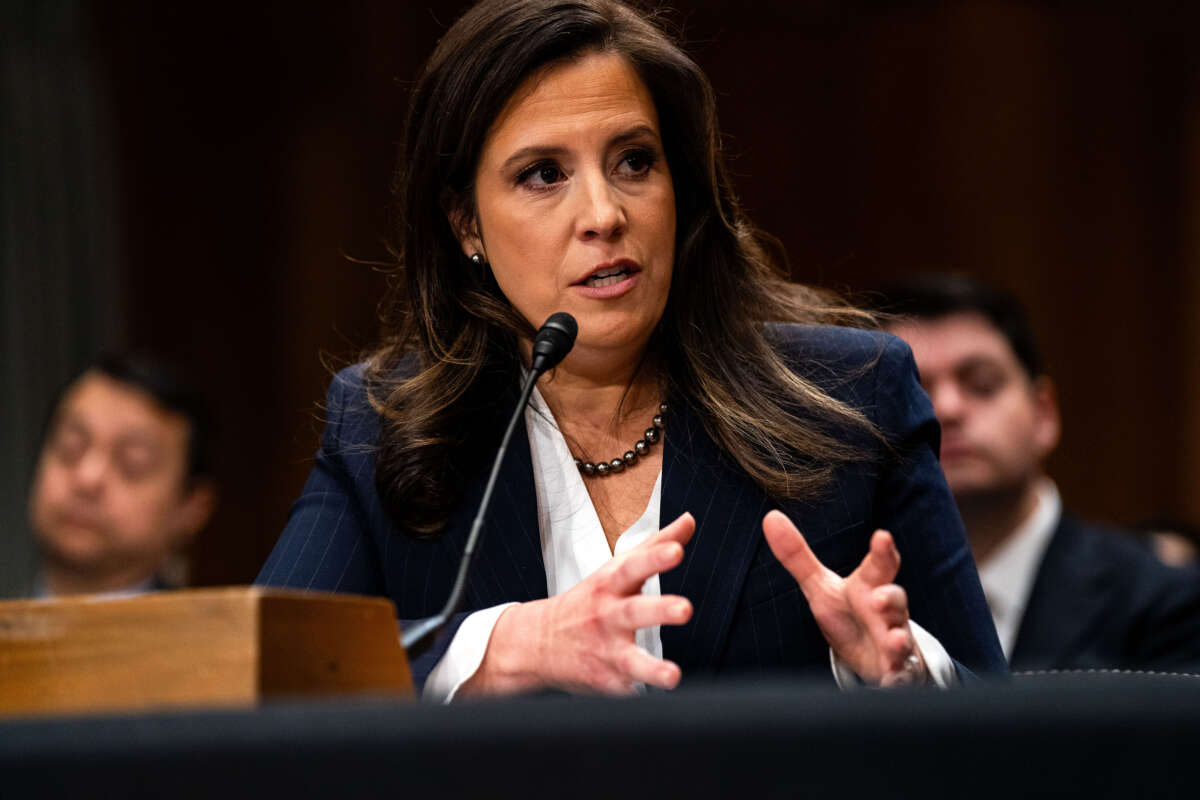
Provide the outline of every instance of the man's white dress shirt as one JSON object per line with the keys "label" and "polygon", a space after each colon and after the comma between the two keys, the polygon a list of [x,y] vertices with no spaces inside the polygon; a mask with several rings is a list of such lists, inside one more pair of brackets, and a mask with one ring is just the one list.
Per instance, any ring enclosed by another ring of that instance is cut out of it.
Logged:
{"label": "man's white dress shirt", "polygon": [[[96,600],[125,599],[154,591],[156,582],[154,576],[127,587],[86,594],[89,599]],[[52,593],[43,574],[39,574],[33,585],[31,595],[32,599],[53,599],[59,596]]]}
{"label": "man's white dress shirt", "polygon": [[[662,477],[661,470],[644,513],[617,540],[614,553],[609,551],[607,539],[573,457],[547,405],[535,387],[525,418],[532,460],[540,537],[549,597],[566,592],[612,558],[636,548],[659,529]],[[510,602],[472,613],[465,619],[443,657],[429,675],[423,691],[424,698],[449,702],[461,687],[479,668],[496,622]],[[912,622],[913,633],[935,683],[943,687],[957,683],[957,675],[948,654],[932,635]],[[659,625],[637,630],[636,643],[655,657],[663,657]],[[844,689],[859,682],[853,672],[830,653],[836,680]],[[660,595],[659,577],[654,575],[643,584],[642,594]]]}
{"label": "man's white dress shirt", "polygon": [[1014,533],[978,568],[981,582],[1006,659],[1011,660],[1020,624],[1025,612],[1038,571],[1062,514],[1061,497],[1054,483],[1049,478],[1043,478],[1036,487],[1037,503],[1033,511]]}

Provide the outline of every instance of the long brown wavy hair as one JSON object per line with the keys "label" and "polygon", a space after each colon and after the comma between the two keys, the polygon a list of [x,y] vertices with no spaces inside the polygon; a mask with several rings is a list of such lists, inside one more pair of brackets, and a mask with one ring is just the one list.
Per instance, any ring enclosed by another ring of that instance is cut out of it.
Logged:
{"label": "long brown wavy hair", "polygon": [[652,342],[667,390],[691,403],[714,442],[774,498],[806,498],[826,486],[836,466],[864,455],[830,430],[855,430],[878,435],[867,418],[790,370],[770,344],[764,321],[871,325],[871,317],[819,291],[789,282],[774,241],[757,232],[742,212],[723,163],[714,92],[704,73],[661,28],[656,18],[615,0],[484,0],[461,17],[442,37],[413,90],[394,187],[397,219],[396,266],[382,309],[385,339],[367,360],[368,393],[382,420],[375,472],[379,496],[402,532],[420,538],[436,536],[460,501],[466,484],[488,464],[522,369],[518,340],[532,337],[535,329],[513,309],[488,270],[465,259],[451,219],[474,221],[473,179],[489,127],[519,86],[538,69],[591,52],[617,53],[629,61],[649,89],[657,108],[677,206],[676,261],[667,306]]}

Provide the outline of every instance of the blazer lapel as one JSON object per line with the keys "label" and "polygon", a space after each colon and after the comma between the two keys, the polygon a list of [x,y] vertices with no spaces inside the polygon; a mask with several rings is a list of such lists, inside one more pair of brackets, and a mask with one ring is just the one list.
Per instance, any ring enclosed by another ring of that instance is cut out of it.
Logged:
{"label": "blazer lapel", "polygon": [[746,574],[761,538],[761,520],[769,506],[766,494],[720,452],[689,405],[675,396],[669,402],[663,457],[663,476],[659,526],[667,524],[688,510],[698,523],[680,566],[660,576],[661,593],[685,595],[692,601],[695,613],[687,625],[661,627],[664,656],[678,663],[685,672],[711,672],[717,668]]}
{"label": "blazer lapel", "polygon": [[1012,668],[1021,670],[1063,668],[1072,664],[1072,658],[1082,646],[1082,641],[1094,631],[1106,607],[1106,585],[1110,579],[1106,567],[1100,560],[1089,558],[1087,546],[1081,546],[1080,535],[1075,522],[1064,512],[1038,571],[1026,610],[1020,624],[1011,659]]}
{"label": "blazer lapel", "polygon": [[[516,427],[495,486],[466,588],[465,608],[478,609],[513,601],[523,602],[547,597],[547,587],[537,519],[537,506],[528,436],[523,414]],[[444,537],[448,553],[455,559],[463,552],[472,521],[477,511],[491,466],[490,460],[464,495],[463,501]],[[500,404],[504,410],[504,419],[499,424],[504,425],[516,401],[506,397]]]}

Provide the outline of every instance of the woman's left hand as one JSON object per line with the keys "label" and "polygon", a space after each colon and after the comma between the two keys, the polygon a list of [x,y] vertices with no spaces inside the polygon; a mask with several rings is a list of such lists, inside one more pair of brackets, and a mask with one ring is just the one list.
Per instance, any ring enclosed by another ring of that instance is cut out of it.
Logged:
{"label": "woman's left hand", "polygon": [[927,682],[929,676],[924,660],[910,630],[907,597],[904,589],[893,582],[900,567],[900,555],[889,532],[878,529],[872,536],[868,554],[848,577],[843,578],[823,565],[815,556],[800,532],[783,513],[773,510],[764,517],[763,529],[772,552],[797,581],[824,636],[835,654],[866,683],[885,687]]}

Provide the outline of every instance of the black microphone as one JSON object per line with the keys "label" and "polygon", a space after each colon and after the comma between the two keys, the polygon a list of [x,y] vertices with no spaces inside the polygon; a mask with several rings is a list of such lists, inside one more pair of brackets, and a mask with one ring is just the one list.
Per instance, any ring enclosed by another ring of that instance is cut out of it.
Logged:
{"label": "black microphone", "polygon": [[518,421],[526,407],[537,379],[546,371],[560,363],[573,346],[577,333],[577,322],[569,313],[557,312],[549,317],[535,336],[531,369],[523,385],[519,400],[504,434],[478,509],[471,526],[455,581],[446,604],[437,615],[417,621],[402,633],[401,644],[410,657],[415,657],[425,650],[432,638],[458,610],[465,588],[466,581],[482,529],[482,525],[507,448]]}
{"label": "black microphone", "polygon": [[558,312],[551,315],[536,334],[533,345],[532,370],[539,375],[545,371],[557,366],[572,348],[577,334],[577,324],[573,316],[565,312]]}

